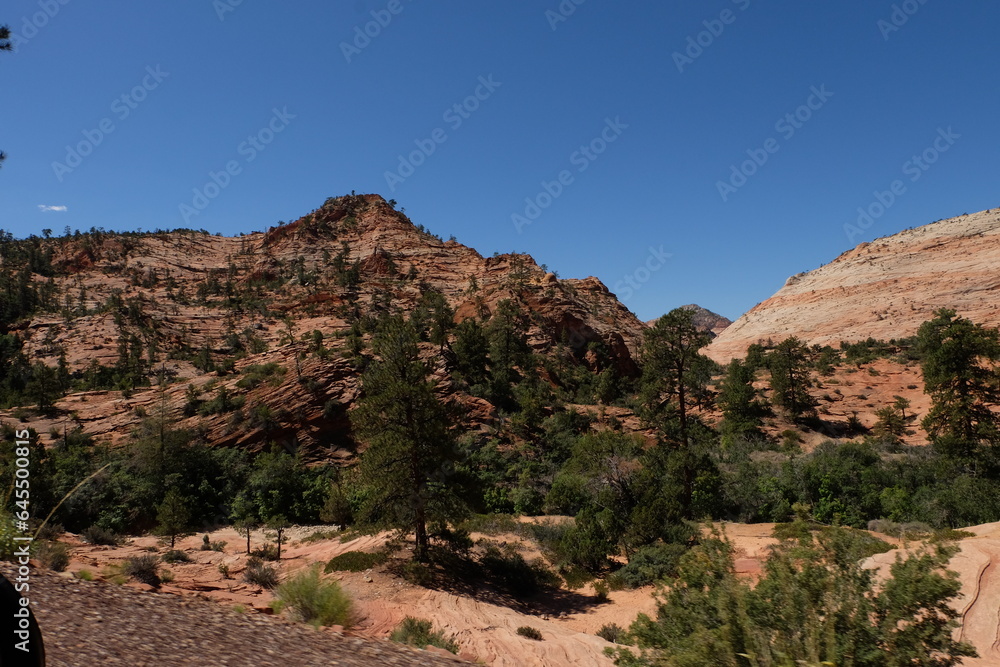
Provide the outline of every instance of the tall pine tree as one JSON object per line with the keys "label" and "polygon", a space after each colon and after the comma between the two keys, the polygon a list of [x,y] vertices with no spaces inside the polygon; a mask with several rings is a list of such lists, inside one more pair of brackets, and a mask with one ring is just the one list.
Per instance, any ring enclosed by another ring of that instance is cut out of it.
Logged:
{"label": "tall pine tree", "polygon": [[430,367],[420,358],[417,329],[397,314],[384,320],[372,343],[376,358],[362,376],[364,394],[356,410],[351,412],[351,421],[358,435],[369,446],[360,459],[361,483],[365,491],[359,519],[363,522],[413,532],[415,537],[414,559],[426,560],[428,556],[427,524],[432,521],[447,521],[461,517],[463,507],[447,475],[456,456],[449,411],[436,395]]}
{"label": "tall pine tree", "polygon": [[938,448],[953,456],[972,462],[991,451],[993,463],[997,463],[995,448],[1000,438],[997,415],[990,409],[1000,401],[1000,377],[994,365],[1000,358],[1000,336],[996,330],[985,328],[957,315],[954,310],[943,309],[936,312],[936,318],[923,324],[918,331],[917,349],[921,357],[926,393],[932,397],[932,408],[921,423]]}
{"label": "tall pine tree", "polygon": [[645,334],[642,352],[642,400],[646,421],[660,430],[661,434],[674,441],[683,459],[683,492],[682,503],[689,517],[692,502],[694,475],[694,457],[691,451],[691,428],[689,412],[696,397],[704,387],[708,374],[704,372],[705,365],[713,363],[699,351],[710,342],[710,335],[694,326],[692,311],[678,308],[663,316]]}

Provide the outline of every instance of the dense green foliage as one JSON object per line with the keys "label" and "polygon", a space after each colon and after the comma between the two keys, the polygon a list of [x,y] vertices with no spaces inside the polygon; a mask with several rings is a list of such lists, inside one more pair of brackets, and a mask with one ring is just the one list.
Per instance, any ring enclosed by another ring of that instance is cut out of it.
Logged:
{"label": "dense green foliage", "polygon": [[[62,503],[51,520],[77,533],[96,525],[96,533],[131,533],[165,526],[167,536],[195,529],[206,529],[226,524],[236,508],[241,508],[245,516],[258,522],[281,513],[300,523],[316,522],[334,472],[327,468],[306,468],[294,456],[281,452],[268,452],[255,456],[239,450],[214,448],[194,442],[190,433],[165,426],[161,429],[159,420],[149,418],[137,430],[131,443],[123,450],[96,445],[80,431],[70,431],[53,446],[41,448],[37,435],[32,435],[31,478],[33,482],[31,512],[34,521],[44,519],[60,500],[82,481],[95,475]],[[13,451],[0,452],[0,478],[10,479],[14,463]],[[5,426],[0,436],[11,442],[14,434],[10,426]]]}
{"label": "dense green foliage", "polygon": [[275,589],[275,597],[290,609],[300,621],[312,624],[317,627],[334,625],[349,626],[353,618],[353,606],[350,599],[337,582],[323,580],[320,574],[320,566],[317,565],[294,574]]}
{"label": "dense green foliage", "polygon": [[785,539],[773,549],[756,586],[736,576],[731,545],[718,537],[706,540],[681,558],[678,576],[667,590],[660,590],[656,619],[641,614],[630,630],[640,650],[618,649],[616,664],[632,667],[644,665],[683,666],[715,665],[741,667],[823,664],[875,667],[914,665],[955,665],[964,656],[976,655],[972,647],[952,639],[958,613],[947,603],[958,595],[960,587],[955,574],[941,571],[956,550],[942,547],[895,560],[884,585],[876,585],[875,572],[863,568],[861,561],[872,549],[851,530],[839,528],[814,533],[805,529],[799,539]]}

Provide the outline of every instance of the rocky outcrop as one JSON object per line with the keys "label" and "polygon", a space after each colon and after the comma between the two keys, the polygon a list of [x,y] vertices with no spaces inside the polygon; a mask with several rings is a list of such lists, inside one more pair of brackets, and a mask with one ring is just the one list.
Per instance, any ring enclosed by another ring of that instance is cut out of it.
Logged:
{"label": "rocky outcrop", "polygon": [[[358,397],[358,373],[341,352],[352,319],[394,308],[409,313],[428,289],[439,291],[456,311],[456,322],[469,317],[489,317],[503,300],[515,301],[527,325],[531,347],[541,354],[565,345],[580,363],[599,373],[603,368],[587,358],[596,343],[603,349],[602,363],[633,375],[644,326],[597,278],[559,279],[524,254],[500,254],[487,258],[454,240],[444,241],[415,224],[377,194],[333,198],[303,218],[264,231],[229,238],[190,231],[137,234],[95,233],[46,241],[54,251],[55,289],[65,314],[44,313],[15,325],[29,357],[54,366],[63,350],[70,370],[81,374],[92,365],[112,367],[120,357],[122,341],[130,337],[170,380],[162,393],[158,389],[72,394],[58,403],[61,412],[50,421],[41,416],[35,428],[63,430],[69,418],[103,441],[120,442],[146,413],[163,409],[212,444],[255,448],[273,440],[310,458],[347,456],[352,449],[346,410]],[[202,398],[207,401],[222,387],[246,400],[243,410],[184,418],[187,385],[206,389]],[[249,365],[275,362],[286,370],[282,383],[248,390],[238,388],[239,373]],[[196,362],[201,355],[217,364],[240,348],[249,353],[228,374]],[[490,420],[493,408],[465,396],[456,396],[479,420]],[[317,333],[330,354],[321,355],[310,346]]]}
{"label": "rocky outcrop", "polygon": [[743,355],[750,344],[796,336],[812,344],[838,346],[841,341],[858,341],[872,337],[886,340],[913,335],[922,323],[932,317],[937,308],[953,308],[961,315],[991,326],[1000,325],[1000,276],[996,273],[1000,262],[1000,208],[925,225],[857,246],[819,269],[792,277],[772,298],[754,307],[719,335],[708,348],[708,354],[721,363]]}

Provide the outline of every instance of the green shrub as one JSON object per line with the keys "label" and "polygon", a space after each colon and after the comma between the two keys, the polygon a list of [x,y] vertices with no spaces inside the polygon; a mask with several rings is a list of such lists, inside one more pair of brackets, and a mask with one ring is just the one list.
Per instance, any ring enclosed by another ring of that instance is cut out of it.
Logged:
{"label": "green shrub", "polygon": [[390,640],[399,643],[415,646],[422,649],[428,646],[434,646],[457,654],[459,650],[458,644],[452,639],[446,638],[442,631],[434,631],[432,621],[407,616],[390,635]]}
{"label": "green shrub", "polygon": [[432,573],[426,564],[415,561],[409,561],[402,567],[401,574],[404,579],[412,584],[425,587],[429,585],[433,579]]}
{"label": "green shrub", "polygon": [[85,569],[80,569],[82,570],[77,571],[74,576],[78,579],[84,581],[93,581],[93,575],[90,571]]}
{"label": "green shrub", "polygon": [[976,537],[975,533],[969,531],[946,528],[934,531],[931,537],[932,541],[937,542],[944,542],[955,541],[967,538]]}
{"label": "green shrub", "polygon": [[683,545],[673,544],[659,544],[643,547],[633,554],[628,564],[609,576],[608,582],[612,589],[633,589],[652,584],[663,579],[675,577],[680,559],[687,550]]}
{"label": "green shrub", "polygon": [[21,534],[16,527],[13,516],[0,508],[0,560],[7,561],[14,561],[16,558],[16,552],[19,545],[14,538]]}
{"label": "green shrub", "polygon": [[274,561],[278,560],[278,553],[276,545],[268,543],[259,548],[255,549],[251,552],[251,557],[266,561]]}
{"label": "green shrub", "polygon": [[599,602],[607,602],[609,598],[609,585],[603,581],[598,581],[593,585],[595,596]]}
{"label": "green shrub", "polygon": [[575,590],[581,588],[595,578],[593,574],[582,567],[574,566],[564,566],[559,569],[559,573],[564,580],[567,588],[571,590]]}
{"label": "green shrub", "polygon": [[350,625],[352,616],[352,603],[336,581],[323,581],[320,575],[318,564],[306,570],[302,571],[282,583],[275,591],[277,598],[294,611],[299,620],[318,626],[340,625],[345,626]]}
{"label": "green shrub", "polygon": [[85,542],[94,545],[116,546],[121,543],[121,538],[113,532],[96,525],[92,525],[83,531],[81,536]]}
{"label": "green shrub", "polygon": [[485,570],[488,577],[493,580],[495,584],[511,593],[516,597],[524,597],[538,593],[545,587],[558,587],[561,582],[560,578],[540,561],[528,564],[519,553],[504,554],[497,547],[490,545],[480,559],[480,563]]}
{"label": "green shrub", "polygon": [[332,558],[327,564],[324,571],[328,573],[336,571],[341,571],[358,572],[367,570],[385,563],[388,559],[388,555],[384,552],[371,553],[358,551],[349,551]]}
{"label": "green shrub", "polygon": [[171,564],[182,562],[187,563],[191,562],[191,558],[184,552],[175,548],[164,553],[162,557],[163,562]]}
{"label": "green shrub", "polygon": [[44,541],[38,543],[36,555],[42,565],[56,572],[61,572],[65,571],[69,563],[69,548],[63,543],[52,541]]}
{"label": "green shrub", "polygon": [[161,582],[158,570],[159,559],[156,556],[149,555],[145,556],[140,556],[126,560],[122,569],[122,574],[137,581],[153,586],[159,586]]}
{"label": "green shrub", "polygon": [[595,634],[609,642],[617,644],[625,644],[627,640],[627,630],[613,623],[611,624],[606,624],[599,629]]}
{"label": "green shrub", "polygon": [[530,626],[520,626],[516,631],[518,635],[537,641],[541,641],[543,637],[540,631]]}
{"label": "green shrub", "polygon": [[225,386],[219,388],[214,398],[202,404],[199,410],[199,414],[206,416],[231,412],[238,410],[244,406],[246,400],[245,396],[236,395],[232,395]]}
{"label": "green shrub", "polygon": [[446,527],[442,527],[434,532],[432,536],[442,541],[446,547],[454,553],[463,554],[468,554],[474,545],[468,530],[461,528],[451,529]]}
{"label": "green shrub", "polygon": [[252,389],[258,386],[266,380],[270,380],[270,385],[275,386],[280,385],[283,376],[287,370],[274,361],[263,365],[251,365],[245,368],[243,372],[243,376],[236,384],[237,387],[245,389]]}
{"label": "green shrub", "polygon": [[459,527],[471,533],[476,532],[482,533],[488,535],[494,535],[502,533],[510,533],[523,534],[525,524],[521,524],[515,517],[505,514],[484,514],[482,515],[475,515],[463,522]]}
{"label": "green shrub", "polygon": [[223,552],[227,542],[223,541],[216,541],[214,542],[210,541],[209,535],[203,535],[203,541],[200,547],[200,551],[212,551]]}
{"label": "green shrub", "polygon": [[537,542],[544,554],[555,562],[561,553],[560,546],[566,534],[574,528],[573,522],[557,522],[549,520],[533,524],[526,524],[529,528],[530,534]]}
{"label": "green shrub", "polygon": [[337,530],[317,530],[302,539],[301,542],[305,544],[321,541],[331,540],[340,536],[341,532]]}
{"label": "green shrub", "polygon": [[254,584],[265,589],[274,589],[278,584],[278,573],[276,568],[265,564],[258,558],[251,557],[247,562],[246,568],[244,572],[244,580],[249,583]]}

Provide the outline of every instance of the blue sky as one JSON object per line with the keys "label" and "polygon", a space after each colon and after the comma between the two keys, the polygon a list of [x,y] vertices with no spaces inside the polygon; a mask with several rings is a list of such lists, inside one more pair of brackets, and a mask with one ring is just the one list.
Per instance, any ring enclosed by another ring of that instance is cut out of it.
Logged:
{"label": "blue sky", "polygon": [[[466,1],[452,0],[197,0],[163,3],[6,0],[0,18],[18,35],[15,53],[0,53],[0,147],[10,155],[0,172],[0,227],[22,236],[48,228],[154,229],[187,226],[231,235],[298,218],[332,196],[356,190],[395,198],[413,220],[483,252],[525,251],[564,277],[598,276],[644,320],[691,301],[734,318],[778,289],[789,275],[821,266],[857,243],[940,219],[1000,205],[998,186],[1000,7],[996,2],[841,0],[612,2],[608,0]],[[855,230],[859,206],[876,215]]]}

